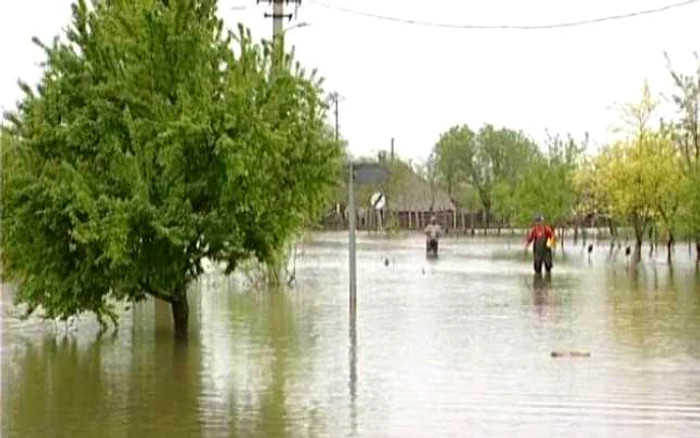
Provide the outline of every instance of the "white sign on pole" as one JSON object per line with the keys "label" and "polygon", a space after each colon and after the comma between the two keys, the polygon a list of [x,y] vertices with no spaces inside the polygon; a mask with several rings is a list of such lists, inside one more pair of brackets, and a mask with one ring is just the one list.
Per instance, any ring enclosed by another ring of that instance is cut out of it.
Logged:
{"label": "white sign on pole", "polygon": [[356,181],[359,184],[369,184],[373,183],[378,184],[386,181],[389,176],[389,170],[380,165],[375,163],[357,163],[349,162],[348,183],[348,227],[349,241],[348,245],[349,263],[349,279],[350,301],[350,309],[354,311],[356,304],[356,296],[357,292],[356,285],[356,241],[355,237],[356,227],[356,219],[354,195],[354,186]]}
{"label": "white sign on pole", "polygon": [[383,192],[375,192],[371,197],[370,202],[372,206],[375,210],[380,210],[385,206],[386,202],[386,198]]}

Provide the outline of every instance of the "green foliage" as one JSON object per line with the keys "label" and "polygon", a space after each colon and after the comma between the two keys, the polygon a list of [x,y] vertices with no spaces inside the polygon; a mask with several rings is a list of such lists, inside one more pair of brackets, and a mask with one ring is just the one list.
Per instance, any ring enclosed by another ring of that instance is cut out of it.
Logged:
{"label": "green foliage", "polygon": [[657,104],[646,83],[639,103],[625,106],[625,114],[631,128],[626,139],[603,149],[596,159],[596,180],[598,184],[596,188],[607,202],[609,212],[620,221],[629,221],[633,226],[637,243],[637,259],[646,229],[655,222],[660,222],[670,231],[674,229],[675,216],[680,204],[679,188],[683,186],[683,176],[681,170],[679,157],[669,134],[666,130],[652,127],[651,119]]}
{"label": "green foliage", "polygon": [[449,196],[454,196],[457,188],[460,184],[468,180],[468,174],[469,166],[473,159],[474,155],[474,141],[475,133],[466,125],[452,127],[446,132],[441,135],[434,148],[432,155],[435,162],[436,181],[443,187]]}
{"label": "green foliage", "polygon": [[458,186],[456,199],[460,206],[465,209],[471,212],[477,211],[481,206],[481,201],[477,190],[465,183]]}
{"label": "green foliage", "polygon": [[270,45],[256,43],[241,26],[236,34],[225,33],[213,0],[133,1],[95,2],[92,10],[81,0],[73,6],[73,19],[64,42],[57,39],[50,45],[41,45],[46,54],[44,73],[36,92],[24,85],[26,96],[9,120],[19,141],[4,151],[2,202],[4,225],[2,238],[3,260],[7,279],[19,282],[18,298],[32,307],[43,306],[48,316],[65,318],[82,311],[109,314],[107,299],[141,300],[149,294],[171,302],[184,294],[188,284],[202,272],[201,261],[205,258],[226,263],[230,271],[249,256],[274,264],[289,238],[308,220],[323,210],[342,152],[327,129],[320,81],[300,68],[290,53],[275,61]]}
{"label": "green foliage", "polygon": [[[671,98],[678,108],[679,116],[678,121],[671,125],[671,132],[674,137],[675,145],[682,162],[682,169],[685,177],[681,189],[676,193],[680,196],[678,217],[677,221],[679,230],[700,240],[700,59],[696,52],[695,56],[697,64],[696,71],[689,75],[674,72],[670,67],[670,62],[667,58],[672,79],[677,91]],[[700,260],[700,253],[697,258]]]}
{"label": "green foliage", "polygon": [[677,222],[677,227],[679,231],[687,236],[695,237],[700,236],[700,167],[696,166],[689,169],[678,192],[681,201],[679,207]]}
{"label": "green foliage", "polygon": [[[521,201],[518,197],[518,190],[521,182],[513,183],[503,180],[502,180],[495,183],[492,190],[492,198],[494,207],[493,211],[499,218],[513,218],[518,215]],[[525,172],[526,175],[530,169],[529,167]]]}
{"label": "green foliage", "polygon": [[549,223],[559,226],[565,221],[571,218],[576,206],[578,199],[574,180],[575,172],[579,165],[582,153],[587,145],[585,141],[580,146],[570,135],[565,141],[556,135],[550,138],[546,155],[536,156],[520,177],[515,187],[514,204],[515,221],[520,225],[526,225],[530,223],[534,214],[543,214]]}
{"label": "green foliage", "polygon": [[505,128],[497,129],[490,125],[483,126],[476,134],[467,125],[453,127],[441,135],[435,147],[437,180],[455,200],[470,195],[457,192],[461,190],[470,190],[478,195],[481,208],[488,212],[493,211],[504,216],[510,216],[514,207],[514,190],[519,177],[537,154],[537,145],[520,132]]}

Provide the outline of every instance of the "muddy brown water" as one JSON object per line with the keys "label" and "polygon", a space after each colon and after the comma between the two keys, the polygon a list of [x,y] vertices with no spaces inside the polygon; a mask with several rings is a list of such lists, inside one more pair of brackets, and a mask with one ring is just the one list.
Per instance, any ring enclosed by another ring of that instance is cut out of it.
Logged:
{"label": "muddy brown water", "polygon": [[[610,260],[606,246],[597,246],[590,259],[582,246],[567,245],[565,256],[558,252],[550,281],[536,280],[520,240],[471,238],[442,240],[439,260],[426,260],[422,236],[389,240],[358,236],[358,307],[354,316],[348,310],[346,234],[325,232],[299,248],[296,288],[279,293],[245,293],[242,279],[227,279],[216,273],[207,275],[190,291],[192,335],[186,347],[173,343],[169,307],[151,300],[123,312],[119,331],[96,338],[97,326],[89,316],[68,327],[38,320],[18,321],[7,285],[2,294],[2,437],[286,437],[617,436],[697,436],[700,425],[700,280],[683,245],[678,245],[674,269],[668,269],[663,252],[645,262],[636,275],[627,270],[624,254]],[[552,357],[552,352],[586,351],[590,356]]]}

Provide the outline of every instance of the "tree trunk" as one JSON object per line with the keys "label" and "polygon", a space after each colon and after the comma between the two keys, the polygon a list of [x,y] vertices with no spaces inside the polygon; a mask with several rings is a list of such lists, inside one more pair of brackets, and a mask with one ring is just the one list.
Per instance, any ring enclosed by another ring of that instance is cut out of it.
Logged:
{"label": "tree trunk", "polygon": [[471,235],[474,236],[475,236],[475,214],[472,210],[472,212],[470,212],[470,223]]}
{"label": "tree trunk", "polygon": [[638,237],[637,236],[636,241],[634,255],[634,262],[635,264],[641,261],[642,259],[641,252],[642,254],[642,249],[643,239]]}
{"label": "tree trunk", "polygon": [[613,239],[616,235],[616,229],[614,224],[612,220],[609,220],[608,223],[609,230],[610,234],[610,238]]}
{"label": "tree trunk", "polygon": [[175,296],[171,304],[174,326],[175,336],[178,339],[186,339],[188,336],[188,321],[189,311],[186,291],[183,291],[181,295]]}
{"label": "tree trunk", "polygon": [[597,218],[594,214],[591,218],[591,228],[595,234],[594,239],[594,240],[597,244],[600,240],[599,231],[597,222]]}
{"label": "tree trunk", "polygon": [[667,249],[667,262],[670,266],[672,263],[672,248],[675,240],[672,232],[670,231],[668,232]]}
{"label": "tree trunk", "polygon": [[562,253],[564,252],[564,231],[565,233],[564,227],[560,227],[559,231],[560,237],[560,245]]}
{"label": "tree trunk", "polygon": [[577,215],[574,219],[574,226],[573,243],[575,246],[578,242],[579,228],[579,222],[578,217]]}
{"label": "tree trunk", "polygon": [[[654,249],[657,254],[658,254],[658,250],[659,244],[658,245],[659,239],[659,234],[658,229],[655,229],[654,238]],[[671,233],[671,231],[668,232]]]}
{"label": "tree trunk", "polygon": [[645,228],[644,223],[640,223],[640,218],[636,215],[634,215],[632,223],[633,222],[636,244],[635,243],[634,260],[635,264],[641,261],[642,257],[641,257],[643,241]]}
{"label": "tree trunk", "polygon": [[700,239],[699,237],[696,241],[696,265],[700,265]]}

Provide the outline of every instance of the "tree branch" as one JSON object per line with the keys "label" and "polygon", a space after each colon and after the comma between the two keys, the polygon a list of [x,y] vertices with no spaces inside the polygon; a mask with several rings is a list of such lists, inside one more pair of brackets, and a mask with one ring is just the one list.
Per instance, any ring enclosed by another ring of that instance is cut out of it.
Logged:
{"label": "tree branch", "polygon": [[171,303],[173,302],[173,297],[169,295],[162,292],[157,291],[143,283],[141,283],[141,286],[145,293],[166,302]]}

